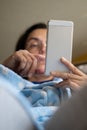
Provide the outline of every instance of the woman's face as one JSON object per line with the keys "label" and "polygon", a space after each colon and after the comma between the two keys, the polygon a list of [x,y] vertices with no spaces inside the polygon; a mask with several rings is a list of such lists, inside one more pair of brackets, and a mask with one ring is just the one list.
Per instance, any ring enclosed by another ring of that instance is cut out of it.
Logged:
{"label": "woman's face", "polygon": [[27,40],[25,49],[29,51],[31,53],[35,55],[39,55],[37,54],[42,55],[40,56],[43,57],[38,59],[38,63],[36,71],[37,74],[43,74],[45,69],[45,64],[46,50],[46,39],[47,29],[37,29],[32,32],[31,33],[28,38]]}

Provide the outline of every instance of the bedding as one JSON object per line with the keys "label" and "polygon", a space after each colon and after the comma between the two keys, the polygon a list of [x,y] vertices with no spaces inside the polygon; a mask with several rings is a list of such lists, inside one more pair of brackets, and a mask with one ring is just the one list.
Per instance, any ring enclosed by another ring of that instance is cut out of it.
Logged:
{"label": "bedding", "polygon": [[32,116],[33,116],[35,121],[40,127],[40,129],[44,129],[44,126],[45,122],[51,118],[55,112],[59,107],[61,103],[62,102],[66,100],[67,98],[71,97],[71,92],[70,88],[58,88],[54,87],[56,82],[57,83],[59,82],[63,79],[54,78],[54,80],[52,81],[50,81],[42,83],[33,83],[24,79],[20,76],[11,70],[4,66],[0,64],[0,79],[4,79],[6,84],[6,82],[8,82],[10,83],[13,88],[14,86],[16,90],[17,88],[17,93],[21,93],[26,99],[30,105],[30,106],[32,109]]}

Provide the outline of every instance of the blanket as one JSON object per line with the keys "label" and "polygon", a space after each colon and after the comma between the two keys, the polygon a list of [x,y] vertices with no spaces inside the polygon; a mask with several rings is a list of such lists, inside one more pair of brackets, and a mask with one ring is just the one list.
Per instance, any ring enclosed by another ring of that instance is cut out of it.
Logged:
{"label": "blanket", "polygon": [[50,119],[54,113],[58,108],[60,106],[61,102],[65,101],[67,98],[71,97],[71,92],[70,88],[58,88],[54,87],[55,85],[55,83],[61,82],[62,79],[56,78],[55,77],[53,81],[50,81],[42,83],[33,83],[24,79],[20,76],[11,70],[4,66],[0,64],[0,79],[4,79],[6,81],[4,82],[9,82],[13,88],[14,86],[16,90],[17,88],[17,93],[21,93],[26,99],[30,105],[30,106],[32,109],[32,116],[33,116],[35,121],[38,125],[41,128],[39,129],[44,129],[44,125],[46,121]]}

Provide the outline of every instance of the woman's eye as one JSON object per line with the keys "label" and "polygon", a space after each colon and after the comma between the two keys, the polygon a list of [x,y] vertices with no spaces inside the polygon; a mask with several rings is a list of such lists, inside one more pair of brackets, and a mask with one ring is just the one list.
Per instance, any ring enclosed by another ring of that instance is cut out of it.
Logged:
{"label": "woman's eye", "polygon": [[38,48],[38,45],[34,44],[32,45],[30,45],[29,49],[33,49]]}
{"label": "woman's eye", "polygon": [[38,46],[39,45],[31,45],[30,48],[34,48]]}

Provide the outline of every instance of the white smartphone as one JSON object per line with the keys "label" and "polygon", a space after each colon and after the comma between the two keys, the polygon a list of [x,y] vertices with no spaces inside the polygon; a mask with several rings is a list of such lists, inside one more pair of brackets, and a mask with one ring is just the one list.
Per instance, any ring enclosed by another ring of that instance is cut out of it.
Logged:
{"label": "white smartphone", "polygon": [[50,20],[49,22],[48,20],[48,25],[47,40],[46,58],[45,73],[47,75],[49,75],[51,71],[61,71],[65,72],[63,71],[68,71],[68,69],[60,62],[60,58],[63,57],[64,57],[68,60],[71,61],[72,59],[72,51],[73,35],[73,27],[74,25],[72,21],[68,21],[54,20]]}

